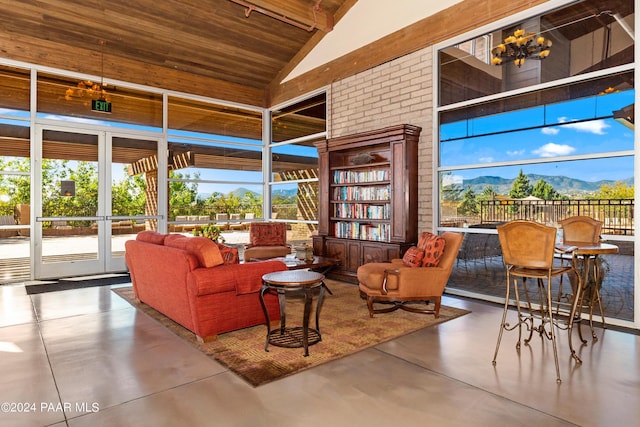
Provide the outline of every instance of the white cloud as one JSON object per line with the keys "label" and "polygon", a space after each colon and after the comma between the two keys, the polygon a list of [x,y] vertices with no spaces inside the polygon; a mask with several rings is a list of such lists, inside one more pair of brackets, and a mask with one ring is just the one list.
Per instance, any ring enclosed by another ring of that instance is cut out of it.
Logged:
{"label": "white cloud", "polygon": [[512,156],[522,156],[525,152],[525,150],[509,150],[508,152],[507,150],[507,155]]}
{"label": "white cloud", "polygon": [[442,182],[443,186],[457,185],[461,185],[463,182],[463,177],[459,175],[448,175],[446,174],[442,176]]}
{"label": "white cloud", "polygon": [[489,163],[494,161],[493,157],[482,157],[478,160],[482,163]]}
{"label": "white cloud", "polygon": [[568,155],[575,151],[575,148],[568,145],[563,144],[563,145],[552,143],[548,143],[531,152],[542,157],[554,157]]}
{"label": "white cloud", "polygon": [[559,133],[559,129],[555,128],[548,128],[546,127],[541,129],[541,132],[546,135],[556,135]]}
{"label": "white cloud", "polygon": [[[576,131],[581,132],[592,133],[598,135],[603,135],[607,132],[604,130],[610,127],[604,120],[601,119],[597,120],[583,122],[569,123],[563,125],[563,127],[576,130]],[[559,123],[565,123],[569,120],[565,117],[561,117],[558,119]]]}

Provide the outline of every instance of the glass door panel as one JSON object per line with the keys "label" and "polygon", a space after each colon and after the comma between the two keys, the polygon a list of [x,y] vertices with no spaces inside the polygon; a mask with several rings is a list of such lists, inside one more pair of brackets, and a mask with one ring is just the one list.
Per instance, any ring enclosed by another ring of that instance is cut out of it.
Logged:
{"label": "glass door panel", "polygon": [[46,129],[38,127],[38,143],[41,147],[41,158],[38,163],[40,171],[36,184],[37,191],[36,210],[36,242],[42,242],[36,246],[35,277],[40,278],[59,277],[86,274],[102,273],[104,263],[98,233],[99,223],[105,220],[99,205],[100,197],[100,154],[104,141],[104,132],[81,131],[72,129]]}
{"label": "glass door panel", "polygon": [[[0,139],[0,285],[30,279],[31,274],[30,251],[30,172],[29,143],[28,138],[15,139],[8,135],[7,128],[0,126],[0,135],[7,137]],[[28,137],[28,128],[24,128]]]}
{"label": "glass door panel", "polygon": [[109,203],[111,214],[106,217],[111,226],[111,235],[109,256],[107,260],[107,270],[112,271],[122,270],[126,268],[124,260],[124,241],[134,238],[137,233],[144,230],[158,230],[158,196],[157,192],[158,162],[157,149],[159,141],[151,139],[141,139],[137,136],[112,135],[108,134],[107,138],[111,143],[111,156],[110,203]]}

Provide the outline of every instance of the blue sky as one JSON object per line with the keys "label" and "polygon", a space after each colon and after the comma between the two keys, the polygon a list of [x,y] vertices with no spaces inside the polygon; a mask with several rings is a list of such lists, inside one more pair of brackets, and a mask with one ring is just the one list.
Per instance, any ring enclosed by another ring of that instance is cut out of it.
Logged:
{"label": "blue sky", "polygon": [[[561,175],[593,182],[602,179],[621,180],[633,176],[633,161],[632,157],[585,161],[557,162],[549,164],[529,165],[513,168],[495,168],[488,165],[492,163],[525,160],[547,160],[558,157],[630,150],[634,148],[634,132],[611,118],[612,112],[634,102],[634,91],[628,91],[586,98],[578,100],[454,123],[442,127],[442,138],[445,142],[441,146],[441,166],[481,165],[486,163],[489,167],[464,171],[455,171],[454,174],[468,178],[486,175],[514,178],[522,167],[524,173],[536,173],[544,175]],[[513,130],[527,128],[521,131]]]}

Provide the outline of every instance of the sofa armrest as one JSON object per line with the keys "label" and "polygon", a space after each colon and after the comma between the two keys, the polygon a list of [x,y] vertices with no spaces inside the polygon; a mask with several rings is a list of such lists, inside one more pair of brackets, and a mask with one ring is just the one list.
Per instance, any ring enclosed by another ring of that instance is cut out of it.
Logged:
{"label": "sofa armrest", "polygon": [[263,261],[259,262],[246,263],[239,265],[233,270],[236,277],[236,293],[239,295],[258,292],[262,286],[262,276],[272,272],[287,270],[286,264],[280,261]]}

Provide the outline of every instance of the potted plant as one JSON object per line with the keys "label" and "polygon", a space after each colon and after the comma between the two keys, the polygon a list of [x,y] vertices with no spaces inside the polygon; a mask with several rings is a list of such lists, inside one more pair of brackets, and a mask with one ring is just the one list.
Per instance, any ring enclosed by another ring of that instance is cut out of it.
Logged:
{"label": "potted plant", "polygon": [[210,239],[215,242],[225,243],[225,239],[221,234],[222,231],[221,228],[213,224],[206,224],[201,227],[194,229],[192,232],[194,236],[203,236]]}

